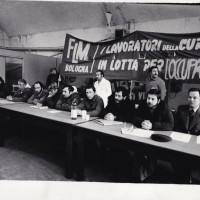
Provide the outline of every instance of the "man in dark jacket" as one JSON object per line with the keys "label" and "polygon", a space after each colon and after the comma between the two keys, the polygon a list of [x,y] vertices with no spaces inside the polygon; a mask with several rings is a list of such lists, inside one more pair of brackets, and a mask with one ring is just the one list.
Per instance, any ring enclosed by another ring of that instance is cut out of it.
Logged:
{"label": "man in dark jacket", "polygon": [[[174,130],[180,132],[193,135],[199,136],[200,134],[200,90],[197,88],[190,88],[188,92],[188,104],[186,105],[181,105],[179,106],[175,116],[175,123]],[[183,159],[178,159],[178,161],[174,159],[173,166],[176,171],[178,184],[179,183],[190,183],[190,176],[198,182],[199,185],[200,181],[200,165],[196,163],[188,162]]]}
{"label": "man in dark jacket", "polygon": [[119,87],[115,90],[115,94],[114,98],[112,97],[109,99],[107,107],[103,110],[102,114],[102,118],[106,119],[107,120],[114,120],[118,121],[129,122],[131,121],[131,117],[135,111],[133,103],[131,103],[131,102],[127,96],[127,92],[124,87]]}
{"label": "man in dark jacket", "polygon": [[145,129],[148,130],[152,130],[169,131],[173,129],[174,121],[173,116],[171,111],[165,103],[165,102],[161,100],[160,90],[155,89],[151,89],[147,94],[147,98],[146,101],[141,103],[138,108],[136,112],[136,115],[133,120],[133,124],[139,128]]}
{"label": "man in dark jacket", "polygon": [[22,79],[19,79],[18,82],[18,89],[14,94],[12,97],[11,95],[6,97],[6,99],[11,101],[18,102],[27,102],[32,93],[30,86],[27,84],[26,80]]}
{"label": "man in dark jacket", "polygon": [[72,102],[75,100],[77,105],[80,103],[81,99],[80,100],[80,95],[76,92],[74,92],[74,87],[70,85],[69,85],[64,88],[63,89],[62,95],[61,95],[59,100],[57,101],[56,105],[56,109],[61,110],[70,111],[71,109]]}
{"label": "man in dark jacket", "polygon": [[96,90],[94,86],[92,85],[86,87],[86,96],[77,107],[79,109],[77,113],[81,115],[81,110],[86,110],[88,115],[90,115],[92,117],[96,117],[100,116],[102,111],[104,107],[104,104],[102,98],[96,94]]}
{"label": "man in dark jacket", "polygon": [[[137,109],[133,120],[133,124],[139,128],[146,129],[144,130],[170,131],[173,129],[174,121],[173,116],[171,111],[165,103],[161,99],[161,94],[160,90],[154,89],[150,89],[147,94],[147,98],[146,101],[141,103]],[[133,174],[140,181],[146,181],[148,177],[152,174],[155,168],[156,162],[156,158],[155,158],[151,156],[147,156],[139,153],[135,153],[134,157]]]}
{"label": "man in dark jacket", "polygon": [[10,84],[4,82],[3,78],[1,76],[0,79],[0,98],[5,98],[11,94],[12,88]]}
{"label": "man in dark jacket", "polygon": [[44,89],[44,87],[42,83],[38,81],[34,84],[34,92],[32,96],[28,99],[27,103],[32,104],[39,105],[37,106],[42,106],[44,103],[48,95],[48,91]]}
{"label": "man in dark jacket", "polygon": [[188,105],[183,105],[179,106],[177,112],[175,116],[175,125],[174,130],[179,132],[186,133],[197,136],[200,135],[200,90],[197,88],[191,88],[188,93]]}
{"label": "man in dark jacket", "polygon": [[59,91],[57,82],[55,82],[51,84],[48,88],[49,93],[45,101],[44,105],[46,105],[50,108],[54,109],[56,106],[56,104],[60,97],[60,93]]}

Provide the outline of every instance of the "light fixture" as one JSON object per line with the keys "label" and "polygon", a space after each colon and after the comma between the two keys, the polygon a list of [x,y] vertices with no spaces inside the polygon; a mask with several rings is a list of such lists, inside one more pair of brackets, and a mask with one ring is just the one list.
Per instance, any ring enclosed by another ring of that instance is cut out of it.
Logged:
{"label": "light fixture", "polygon": [[110,27],[111,23],[112,13],[108,12],[106,12],[106,17],[108,26]]}

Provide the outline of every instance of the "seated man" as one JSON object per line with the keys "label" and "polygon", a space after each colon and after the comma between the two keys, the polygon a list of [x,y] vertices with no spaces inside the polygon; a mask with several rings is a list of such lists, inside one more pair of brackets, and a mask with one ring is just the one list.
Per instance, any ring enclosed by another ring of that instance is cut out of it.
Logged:
{"label": "seated man", "polygon": [[[168,107],[162,99],[161,101],[161,94],[160,90],[154,89],[150,89],[148,93],[147,94],[147,98],[145,102],[141,103],[136,111],[136,115],[133,119],[133,124],[138,127],[147,130],[167,131],[171,131],[173,129],[174,121],[173,116],[170,109]],[[143,154],[136,153],[135,156],[134,160],[133,173],[140,181],[143,181],[151,175],[155,167],[156,162],[156,158],[151,157],[142,155]]]}
{"label": "seated man", "polygon": [[51,84],[48,88],[49,93],[46,99],[44,104],[48,106],[49,108],[53,108],[53,110],[56,106],[56,104],[58,100],[60,97],[60,93],[58,88],[58,84],[59,83],[55,82]]}
{"label": "seated man", "polygon": [[44,87],[42,83],[38,81],[34,84],[34,92],[32,96],[28,99],[27,103],[32,104],[39,105],[37,106],[42,106],[46,99],[48,95],[48,91],[43,89],[45,88]]}
{"label": "seated man", "polygon": [[124,87],[120,87],[116,89],[114,98],[109,99],[107,107],[103,110],[102,115],[103,118],[107,120],[113,120],[126,122],[130,122],[131,115],[135,112],[134,110],[134,106],[128,98],[127,96],[127,92]]}
{"label": "seated man", "polygon": [[155,89],[151,89],[147,94],[147,97],[146,101],[141,103],[137,109],[136,114],[135,118],[134,116],[133,124],[139,128],[145,129],[148,130],[152,130],[169,131],[173,129],[174,121],[173,116],[170,109],[168,107],[162,99],[161,101],[161,95],[160,90]]}
{"label": "seated man", "polygon": [[[200,134],[200,90],[197,88],[190,88],[188,94],[188,104],[186,105],[180,105],[177,110],[175,117],[175,123],[174,130],[180,132],[193,135],[199,136]],[[190,176],[194,174],[195,175],[194,179],[198,180],[199,183],[200,181],[200,175],[199,170],[194,170],[193,169],[197,167],[199,169],[200,167],[200,166],[190,162],[188,163],[182,159],[178,161],[175,160],[173,163],[173,167],[175,168],[177,174],[178,182],[181,183],[189,183],[190,179]],[[193,172],[196,171],[196,173]]]}
{"label": "seated man", "polygon": [[4,82],[4,81],[2,77],[0,77],[0,98],[6,98],[7,96],[11,94],[11,92],[12,88],[10,84]]}
{"label": "seated man", "polygon": [[188,105],[182,105],[178,107],[177,112],[175,116],[175,125],[174,130],[179,132],[186,133],[197,136],[200,135],[200,111],[199,107],[200,103],[200,90],[197,88],[191,88],[188,93]]}
{"label": "seated man", "polygon": [[32,93],[30,86],[27,84],[26,80],[22,79],[19,79],[18,82],[18,89],[14,94],[12,97],[11,95],[6,97],[6,99],[11,101],[18,102],[27,102],[30,97]]}
{"label": "seated man", "polygon": [[71,110],[71,106],[73,101],[76,100],[77,106],[80,103],[81,99],[80,100],[80,95],[76,92],[73,91],[75,90],[73,86],[69,85],[65,87],[64,86],[62,94],[56,104],[56,109],[61,110],[69,111]]}
{"label": "seated man", "polygon": [[77,107],[79,109],[77,113],[81,115],[81,110],[86,110],[88,115],[90,115],[92,117],[96,117],[100,116],[101,113],[104,107],[104,104],[102,98],[97,95],[96,95],[95,91],[96,93],[95,87],[92,85],[86,87],[86,96]]}

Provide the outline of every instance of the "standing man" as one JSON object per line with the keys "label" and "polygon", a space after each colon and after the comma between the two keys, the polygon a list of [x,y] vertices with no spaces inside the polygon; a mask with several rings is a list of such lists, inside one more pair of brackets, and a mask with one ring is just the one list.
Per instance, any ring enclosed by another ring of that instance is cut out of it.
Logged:
{"label": "standing man", "polygon": [[104,119],[113,121],[115,120],[117,121],[130,122],[131,117],[135,111],[133,103],[131,103],[131,102],[127,96],[127,92],[125,88],[121,87],[118,87],[115,92],[115,94],[114,98],[110,99],[109,99],[107,107],[103,110],[102,115],[102,116]]}
{"label": "standing man", "polygon": [[[161,94],[160,90],[154,89],[150,89],[147,94],[147,100],[140,104],[136,111],[136,115],[133,119],[133,124],[138,127],[147,130],[167,131],[171,131],[173,129],[174,121],[173,116],[171,111],[165,103],[165,102],[161,100]],[[135,153],[133,171],[134,176],[140,181],[144,181],[153,173],[156,163],[156,158],[149,156],[144,155],[139,153]]]}
{"label": "standing man", "polygon": [[[186,105],[180,105],[175,116],[175,123],[174,130],[180,132],[193,135],[198,136],[200,135],[200,90],[197,88],[190,88],[188,92],[188,104]],[[200,168],[199,164],[191,163],[189,163],[183,160],[184,159],[179,159],[177,162],[176,159],[173,163],[173,168],[174,166],[177,175],[178,181],[178,183],[190,183],[190,177],[195,180],[199,183],[200,181]]]}
{"label": "standing man", "polygon": [[135,86],[137,87],[133,88],[133,91],[145,91],[146,96],[147,98],[147,94],[150,89],[156,89],[161,91],[161,100],[164,100],[166,95],[166,90],[167,92],[166,88],[165,83],[158,75],[158,67],[156,66],[154,66],[149,69],[150,76],[143,85],[139,86]]}
{"label": "standing man", "polygon": [[50,73],[47,77],[46,83],[46,87],[50,86],[52,83],[57,82],[58,83],[59,78],[59,74],[56,69],[57,68],[51,68],[50,71]]}
{"label": "standing man", "polygon": [[30,97],[32,92],[30,87],[29,84],[27,84],[26,80],[22,79],[19,79],[18,82],[18,89],[14,94],[13,96],[10,95],[6,97],[6,99],[11,101],[18,102],[27,102],[29,98]]}
{"label": "standing man", "polygon": [[81,114],[81,110],[86,110],[88,115],[90,115],[92,117],[96,117],[100,116],[101,113],[104,107],[104,104],[102,98],[95,93],[96,91],[94,86],[92,85],[86,87],[86,96],[77,107],[78,109],[78,114],[82,115]]}
{"label": "standing man", "polygon": [[32,104],[39,105],[37,106],[42,106],[46,99],[48,95],[48,91],[46,90],[44,90],[44,88],[43,84],[39,81],[37,81],[34,85],[34,91],[33,95],[29,98],[27,103]]}
{"label": "standing man", "polygon": [[97,80],[94,84],[94,86],[96,90],[96,94],[102,98],[104,103],[104,109],[107,106],[108,102],[108,98],[112,93],[111,86],[110,82],[106,79],[104,77],[104,72],[101,70],[97,70],[96,72],[96,76]]}
{"label": "standing man", "polygon": [[77,92],[75,87],[74,89],[74,86],[69,85],[64,88],[63,89],[62,94],[56,104],[56,109],[61,110],[70,111],[71,109],[72,102],[75,100],[78,106],[79,102],[80,104],[81,98],[80,100],[80,96]]}

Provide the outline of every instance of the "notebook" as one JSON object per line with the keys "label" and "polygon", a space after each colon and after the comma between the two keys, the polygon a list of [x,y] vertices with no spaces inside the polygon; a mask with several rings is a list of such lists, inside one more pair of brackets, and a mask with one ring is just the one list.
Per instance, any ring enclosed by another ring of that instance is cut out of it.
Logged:
{"label": "notebook", "polygon": [[102,125],[120,125],[124,123],[120,121],[113,121],[101,119],[97,119],[94,121]]}

